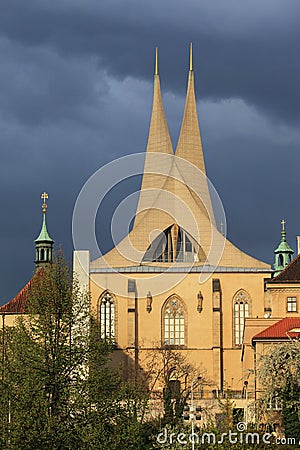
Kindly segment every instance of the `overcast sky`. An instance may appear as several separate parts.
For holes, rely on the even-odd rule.
[[[145,150],[152,102],[152,87],[155,46],[159,46],[161,85],[168,124],[175,148],[183,112],[187,78],[189,41],[194,42],[194,63],[197,99],[203,145],[208,175],[220,194],[226,213],[229,238],[240,248],[258,258],[273,263],[273,251],[280,239],[280,220],[286,218],[289,244],[296,250],[296,235],[300,233],[299,182],[300,152],[300,51],[300,0],[186,0],[182,1],[100,0],[0,0],[0,139],[1,273],[0,303],[11,300],[31,277],[34,267],[34,240],[39,233],[41,222],[41,193],[45,190],[49,193],[48,230],[57,245],[61,243],[69,259],[72,251],[71,223],[74,204],[83,184],[95,170],[117,157]],[[101,246],[110,246],[104,232]]]

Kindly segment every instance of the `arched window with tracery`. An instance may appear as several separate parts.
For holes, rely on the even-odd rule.
[[[101,295],[99,302],[99,310],[100,330],[102,339],[113,340],[115,339],[115,303],[112,295],[108,290]]]
[[[191,236],[182,228],[175,224],[173,224],[158,235],[152,242],[145,253],[143,258],[143,262],[162,262],[166,263],[173,262],[197,262],[201,260],[205,260],[206,258],[203,251],[192,236]]]
[[[251,305],[249,296],[244,290],[240,290],[235,294],[233,301],[233,337],[234,345],[242,345],[243,339],[245,320],[247,318],[250,316],[250,309]]]
[[[183,301],[176,296],[171,296],[165,303],[162,310],[162,328],[163,344],[167,346],[185,346],[185,334],[186,316]]]

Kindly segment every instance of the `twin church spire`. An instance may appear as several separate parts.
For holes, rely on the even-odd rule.
[[[185,108],[178,142],[176,151],[176,155],[192,163],[203,172],[205,173],[205,168],[202,147],[196,102],[194,82],[193,59],[193,51],[192,44],[190,44],[190,56],[188,80]],[[159,71],[158,56],[158,49],[156,48],[154,83],[154,90],[152,111],[147,148],[147,152],[158,152],[162,153],[173,154],[174,152],[165,116],[161,95]]]
[[[148,251],[144,254],[151,260],[153,251],[152,247],[156,245],[156,240],[150,248],[145,248],[159,230],[170,240],[168,246],[174,258],[178,244],[178,236],[184,232],[198,243],[200,228],[202,233],[201,248],[195,257],[197,261],[205,261],[210,248],[211,226],[215,224],[215,220],[207,180],[205,176],[205,169],[195,96],[193,64],[193,49],[190,45],[190,59],[186,103],[175,157],[163,106],[160,84],[158,57],[158,49],[156,49],[155,58],[154,85],[152,111],[145,158],[144,172],[137,211],[130,239],[141,252]]]
[[[218,229],[213,209],[209,182],[206,175],[195,96],[193,57],[193,49],[191,44],[185,107],[175,157],[162,101],[157,48],[155,55],[153,102],[142,181],[137,208],[132,227],[128,234],[109,252],[91,263],[91,268],[123,267],[158,264],[193,263],[200,266],[213,267],[217,265],[224,267],[266,269],[270,268],[267,264],[253,258],[235,247]],[[222,215],[222,204],[220,210]]]

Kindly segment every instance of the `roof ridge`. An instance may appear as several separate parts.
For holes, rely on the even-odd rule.
[[[300,326],[300,317],[284,317],[268,327],[258,333],[252,337],[252,340],[260,339],[265,338],[288,338],[287,334],[286,333],[291,329],[287,327],[296,324]],[[279,331],[277,332],[279,333],[274,333],[275,330]],[[287,324],[286,328],[284,325]]]
[[[25,313],[26,311],[26,306],[28,298],[27,299],[27,294],[32,285],[33,281],[37,279],[40,275],[41,276],[45,269],[41,268],[39,270],[35,272],[31,278],[25,285],[18,293],[15,297],[6,303],[0,306],[0,313]]]
[[[295,265],[300,259],[300,254],[298,254],[282,271],[271,280],[270,281],[270,282],[275,281],[281,281],[280,278],[280,276],[285,275],[285,274],[291,266]],[[299,276],[299,280],[300,282],[300,278]],[[282,281],[284,281],[283,279]]]

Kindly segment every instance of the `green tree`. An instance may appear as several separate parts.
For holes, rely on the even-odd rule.
[[[300,422],[299,418],[300,410],[300,342],[297,340],[290,340],[289,342],[280,344],[273,345],[260,359],[258,369],[258,374],[260,382],[264,390],[263,396],[260,401],[262,411],[270,410],[271,414],[276,399],[276,404],[282,404],[282,423],[286,437],[295,438],[299,443],[300,437]]]
[[[90,315],[90,298],[88,292],[82,292],[60,250],[56,255],[52,264],[35,274],[28,297],[27,313],[19,318],[14,327],[4,329],[1,340],[2,349],[0,391],[0,449],[51,449],[62,449],[117,450],[124,446],[130,449],[147,449],[151,445],[150,436],[157,425],[146,417],[149,397],[149,392],[144,379],[137,377],[124,382],[118,369],[113,367],[110,361],[114,343],[102,339],[99,324],[95,318]]]
[[[98,433],[97,440],[103,439],[111,431],[113,420],[117,412],[116,392],[120,385],[120,378],[107,364],[112,347],[111,343],[101,340],[97,324],[89,315],[89,294],[81,292],[78,283],[73,278],[62,252],[58,252],[53,263],[35,275],[28,297],[27,314],[19,318],[13,328],[5,328],[2,337],[2,373],[0,389],[1,413],[1,448],[38,449],[99,448],[100,446],[88,447],[90,436],[86,431],[90,422],[97,426]]]
[[[285,432],[285,436],[288,438],[295,438],[298,444],[300,441],[300,425],[299,416],[300,398],[300,394],[299,383],[295,383],[292,379],[287,379],[287,382],[282,391],[282,402],[283,406],[282,413],[282,419]]]

